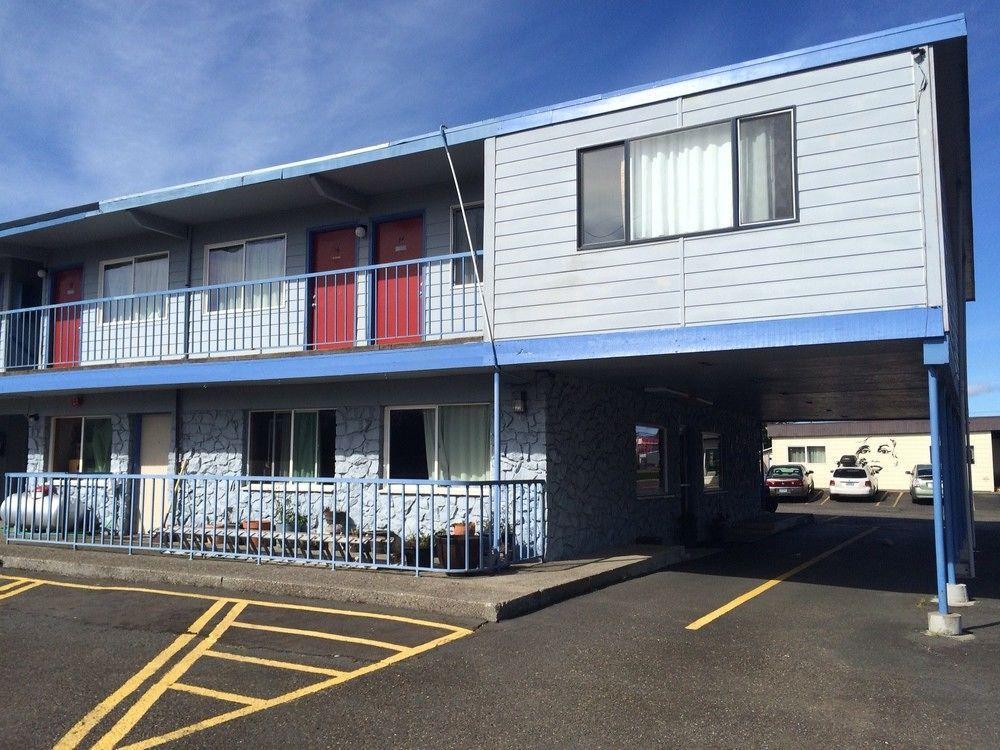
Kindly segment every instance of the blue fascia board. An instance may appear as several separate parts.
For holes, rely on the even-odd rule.
[[[470,142],[735,85],[965,36],[967,32],[964,14],[958,14],[797,50],[594,96],[448,128],[449,144]],[[293,178],[440,148],[442,144],[440,133],[435,131],[380,144],[331,155],[124,196],[101,201],[97,212],[87,211],[48,221],[36,221],[34,216],[8,223],[7,228],[0,230],[0,238],[86,218],[95,214],[148,206],[168,201],[216,192],[262,182]]]
[[[950,349],[948,337],[943,335],[940,337],[935,337],[924,342],[923,351],[923,359],[925,365],[948,365],[950,362]]]
[[[501,365],[553,363],[567,361],[741,350],[908,339],[920,340],[944,335],[941,308],[922,308],[766,320],[753,322],[695,326],[602,334],[552,337],[496,342]]]
[[[489,371],[493,366],[492,352],[488,341],[393,349],[303,354],[290,356],[54,370],[0,376],[0,396],[138,388],[177,388],[234,384],[300,382],[309,380],[441,374],[451,371]],[[501,367],[542,366],[571,361],[586,361],[649,356],[907,339],[920,340],[943,338],[944,332],[941,308],[914,308],[908,309],[623,332],[497,341],[497,352]]]

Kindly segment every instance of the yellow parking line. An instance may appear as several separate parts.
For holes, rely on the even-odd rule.
[[[171,689],[220,700],[252,706],[256,706],[262,704],[265,699],[257,698],[229,692],[212,689],[187,683],[175,682],[169,686]]]
[[[739,606],[756,597],[784,581],[808,568],[876,530],[879,527],[871,527],[809,560],[756,587],[687,625],[686,630],[697,630],[726,614]]]
[[[299,629],[279,626],[242,622],[233,622],[232,626],[236,628],[258,630],[293,635],[355,643],[400,652],[406,651],[411,647],[381,641],[320,631]]]
[[[331,676],[341,676],[349,673],[343,671],[294,662],[287,662],[215,650],[205,652],[204,656],[284,669]]]
[[[0,592],[2,592],[16,587],[25,583],[27,579],[18,578],[13,580],[9,583],[0,586]]]
[[[144,750],[176,740],[205,729],[267,709],[275,707],[321,691],[335,685],[349,681],[384,668],[393,664],[463,637],[469,633],[456,631],[400,652],[344,675],[333,677],[265,701],[259,706],[247,706],[185,726],[171,732],[118,748],[118,750]]]
[[[236,602],[207,636],[193,647],[141,696],[107,733],[94,745],[94,750],[111,750],[117,746],[167,690],[182,677],[204,652],[210,649],[233,623],[247,605]]]
[[[828,493],[821,502],[820,505],[823,505],[827,503],[825,502],[828,502],[830,498],[830,496]]]
[[[30,582],[12,590],[8,590],[6,593],[0,594],[0,600],[1,600],[16,596],[30,590],[43,585],[43,582]]]
[[[120,687],[106,698],[67,732],[55,746],[55,750],[70,750],[77,747],[87,734],[125,699],[137,690],[144,682],[161,668],[199,633],[224,605],[226,601],[217,601],[188,627],[187,632],[180,635],[168,646],[145,665]]]
[[[897,507],[899,502],[902,497],[903,493],[902,491],[901,491],[897,493],[897,496],[892,506],[893,507]]]

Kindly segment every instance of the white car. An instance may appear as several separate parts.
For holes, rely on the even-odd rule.
[[[878,493],[878,482],[876,476],[866,467],[861,466],[857,467],[841,467],[834,470],[829,485],[829,493],[832,500],[841,497],[853,497],[874,499]]]

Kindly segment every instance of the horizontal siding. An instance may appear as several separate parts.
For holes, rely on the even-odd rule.
[[[912,57],[906,52],[796,74],[499,137],[496,141],[494,271],[497,336],[502,338],[649,328],[652,320],[678,325],[927,305],[927,276],[920,151]],[[795,107],[799,216],[797,223],[596,250],[577,251],[576,161],[578,149],[692,125],[784,107]]]

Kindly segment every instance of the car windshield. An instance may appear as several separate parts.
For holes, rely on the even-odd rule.
[[[771,466],[767,473],[767,477],[772,478],[783,478],[787,477],[792,478],[802,478],[802,471],[801,467],[795,466]]]
[[[834,478],[846,478],[851,479],[866,478],[867,475],[865,470],[860,468],[842,468],[834,470]]]
[[[916,476],[921,479],[931,479],[933,475],[931,468],[919,467],[916,470]]]

